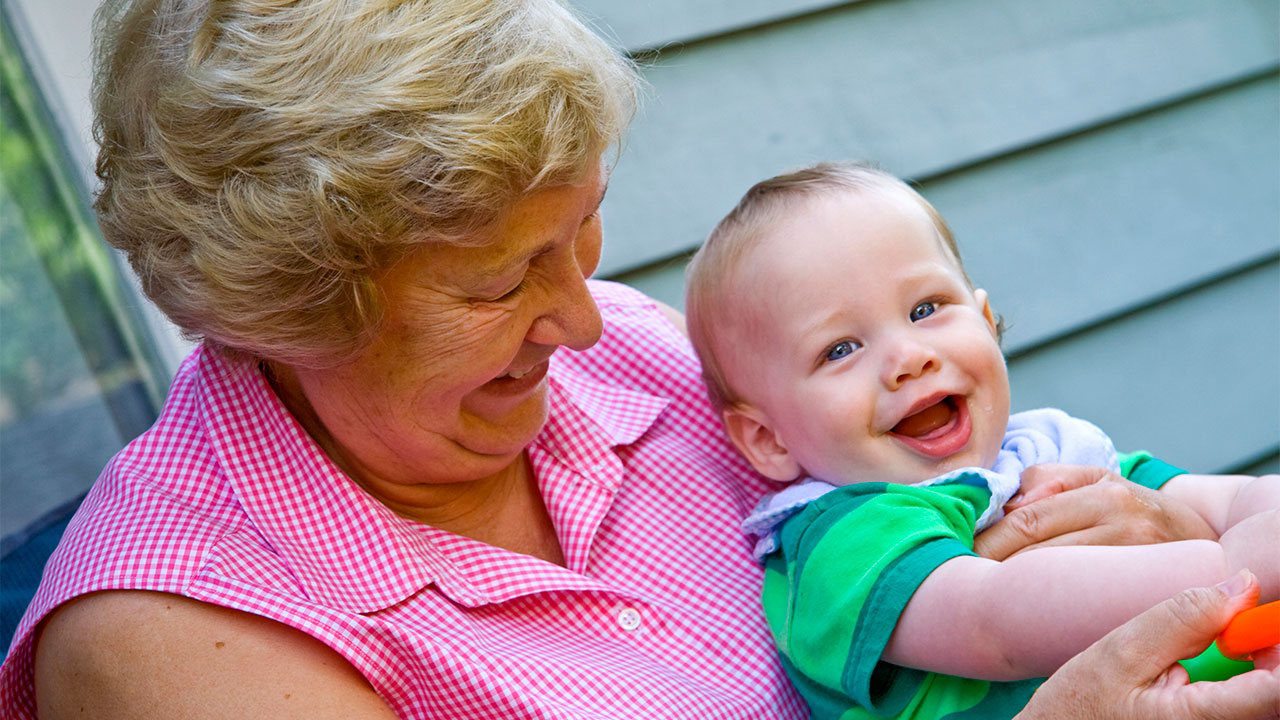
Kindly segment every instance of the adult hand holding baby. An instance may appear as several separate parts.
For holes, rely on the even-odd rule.
[[[1260,590],[1254,575],[1244,572],[1213,588],[1195,588],[1182,592],[1121,626],[1064,665],[1037,692],[1015,720],[1039,720],[1047,718],[1123,718],[1127,720],[1187,720],[1215,718],[1238,720],[1280,718],[1280,649],[1275,647],[1253,654],[1256,669],[1221,682],[1188,683],[1186,674],[1176,660],[1195,655],[1208,645],[1234,615],[1254,605]]]
[[[1037,547],[1072,545],[1124,545],[1147,544],[1190,539],[1217,539],[1217,534],[1192,508],[1176,499],[1129,481],[1119,475],[1098,467],[1054,464],[1041,464],[1027,469],[1021,476],[1021,491],[1006,507],[1006,517],[975,537],[974,549],[980,556],[995,560],[1003,560],[1018,552]]]

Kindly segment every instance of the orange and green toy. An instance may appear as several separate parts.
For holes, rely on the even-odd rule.
[[[1198,657],[1180,661],[1192,682],[1222,680],[1254,669],[1254,664],[1248,661],[1253,652],[1280,644],[1280,601],[1274,601],[1242,612],[1235,616],[1215,641]]]
[[[1280,644],[1280,601],[1274,601],[1242,612],[1234,617],[1217,639],[1216,644],[1224,656],[1235,659],[1246,659],[1255,651]]]

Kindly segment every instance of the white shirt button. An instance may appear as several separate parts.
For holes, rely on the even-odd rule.
[[[621,610],[618,614],[618,623],[621,628],[626,631],[632,631],[637,629],[641,623],[641,617],[639,612],[633,608],[628,607]]]

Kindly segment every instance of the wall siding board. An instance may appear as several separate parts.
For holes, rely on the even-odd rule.
[[[751,181],[811,160],[838,157],[872,157],[904,176],[928,176],[1071,133],[1276,67],[1280,46],[1274,31],[1278,6],[1270,1],[1205,3],[1193,0],[1153,2],[1026,3],[1019,0],[903,0],[861,3],[693,45],[662,55],[644,72],[655,88],[635,125],[613,178],[606,209],[612,224],[601,272],[618,274],[693,248]]]
[[[1280,299],[1280,262],[1274,262],[1214,285],[1098,327],[1090,332],[1046,345],[1010,364],[1014,409],[1053,405],[1090,420],[1109,433],[1120,449],[1145,449],[1170,462],[1197,472],[1221,472],[1238,468],[1242,462],[1274,454],[1280,446],[1280,373],[1276,372],[1280,348],[1280,323],[1276,322]]]
[[[850,3],[858,0],[698,0],[694,3],[687,0],[571,0],[573,4],[629,52],[640,52],[726,33]]]
[[[1169,108],[927,182],[920,189],[948,220],[956,234],[972,278],[988,290],[1009,325],[1005,350],[1015,353],[1158,299],[1280,254],[1280,86],[1274,74]],[[678,308],[683,307],[683,272],[686,254],[616,277]],[[608,243],[615,242],[613,217],[606,217]]]
[[[1149,297],[1164,297],[1280,252],[1280,84],[1273,75],[1150,115],[924,184],[921,189],[953,226],[972,277],[988,290],[1010,324],[1005,346],[1014,353],[1145,303]],[[1063,302],[1063,298],[1081,298],[1083,302]]]
[[[1280,453],[1275,453],[1263,459],[1250,463],[1230,471],[1234,473],[1256,476],[1267,474],[1280,474]]]

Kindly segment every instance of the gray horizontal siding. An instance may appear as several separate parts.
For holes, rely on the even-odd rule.
[[[1255,461],[1247,462],[1239,467],[1231,470],[1235,472],[1246,475],[1280,474],[1280,453],[1272,453],[1266,457]]]
[[[1010,368],[1014,408],[1057,406],[1092,421],[1109,433],[1120,449],[1146,449],[1176,465],[1204,472],[1230,471],[1250,460],[1274,455],[1280,447],[1280,372],[1276,372],[1280,349],[1280,262],[1270,262],[1234,277],[1040,348],[1015,360]]]
[[[953,226],[973,279],[987,288],[1010,324],[1006,348],[1015,353],[1101,320],[1280,253],[1280,90],[1275,73],[1264,77],[1093,132],[925,183],[921,189]],[[1065,296],[1088,301],[1063,303]]]
[[[602,30],[632,52],[642,52],[723,34],[828,8],[849,4],[858,0],[694,0],[574,0],[574,4]]]
[[[674,44],[642,56],[652,90],[611,181],[603,272],[680,308],[684,264],[712,226],[752,182],[818,159],[871,159],[915,181],[954,226],[974,280],[987,288],[1010,326],[1006,339],[1016,408],[1055,404],[1098,423],[1125,449],[1141,448],[1198,471],[1276,472],[1280,464],[1280,5],[1270,0],[1091,0],[1076,3],[1018,0],[869,0],[847,3],[694,3],[685,12],[657,0],[635,4],[585,0],[634,51]]]
[[[938,207],[956,232],[972,277],[989,292],[1010,326],[1005,345],[1013,353],[1213,278],[1280,253],[1280,86],[1274,73],[1200,96],[1155,113],[1150,113],[921,183],[921,191]],[[632,272],[617,277],[677,307],[682,307],[684,254]],[[615,219],[606,217],[610,244],[615,241]],[[1089,302],[1062,303],[1063,296],[1087,297]]]
[[[863,3],[694,44],[660,56],[645,72],[654,89],[631,133],[605,205],[611,228],[600,271],[611,274],[658,262],[695,246],[750,182],[813,159],[870,157],[905,176],[925,178],[1059,137],[1275,68],[1280,54],[1276,35],[1277,5],[1273,2],[1154,1],[1065,3],[1016,0],[903,0]]]

